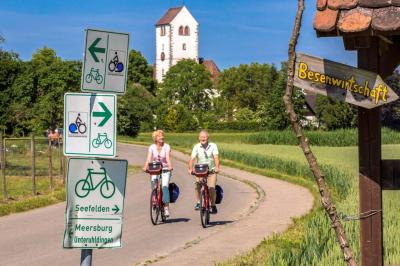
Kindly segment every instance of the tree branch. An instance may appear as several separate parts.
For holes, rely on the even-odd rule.
[[[308,139],[305,138],[301,125],[299,124],[297,115],[295,112],[292,99],[294,79],[295,57],[295,50],[299,34],[304,7],[304,0],[298,0],[298,7],[296,16],[294,29],[289,44],[288,56],[289,54],[287,85],[285,94],[283,98],[285,104],[286,112],[291,122],[295,134],[299,141],[300,145],[307,160],[319,189],[321,197],[321,202],[325,210],[331,221],[331,224],[336,234],[337,240],[343,253],[347,265],[357,265],[357,263],[347,240],[344,229],[337,214],[336,210],[327,187],[324,176],[309,145]]]

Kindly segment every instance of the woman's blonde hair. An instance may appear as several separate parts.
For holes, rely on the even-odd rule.
[[[154,142],[155,143],[156,143],[158,135],[159,136],[164,136],[164,131],[162,130],[157,130],[152,133],[152,138]]]

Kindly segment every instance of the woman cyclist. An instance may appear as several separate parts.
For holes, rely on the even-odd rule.
[[[148,163],[155,161],[161,162],[163,166],[161,177],[162,188],[163,196],[162,200],[165,205],[164,213],[166,217],[169,217],[169,204],[170,200],[169,191],[169,184],[171,177],[171,172],[173,169],[170,157],[170,146],[164,142],[164,130],[157,130],[152,133],[152,137],[155,144],[150,145],[148,151],[147,158],[144,164],[143,168],[144,172],[148,170]],[[152,175],[151,178],[152,190],[154,187],[155,181],[158,175]]]

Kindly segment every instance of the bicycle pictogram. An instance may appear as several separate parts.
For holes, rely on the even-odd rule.
[[[114,72],[121,72],[123,71],[124,67],[123,63],[119,61],[118,54],[119,53],[115,52],[115,56],[114,57],[109,63],[108,67],[109,71]]]
[[[95,148],[99,148],[100,146],[100,145],[104,144],[104,146],[108,149],[112,147],[112,141],[107,137],[107,133],[98,133],[98,134],[97,138],[93,139],[92,144],[93,147]]]
[[[86,75],[85,79],[87,83],[91,83],[94,79],[95,80],[97,84],[101,84],[103,81],[103,76],[99,73],[99,69],[97,69],[91,68],[91,71]]]
[[[99,172],[95,172],[94,169],[89,168],[88,170],[87,168],[87,174],[86,178],[82,179],[81,179],[76,183],[75,188],[75,192],[78,197],[83,198],[87,197],[88,196],[90,192],[96,190],[99,186],[100,190],[100,195],[101,193],[102,197],[107,199],[112,197],[114,195],[115,191],[115,185],[112,181],[107,179],[107,175],[106,170],[105,168],[101,167]],[[98,175],[102,176],[102,178],[100,182],[95,185],[93,183],[92,175]]]
[[[68,128],[71,133],[75,134],[79,132],[81,134],[82,134],[86,133],[87,129],[86,123],[82,121],[80,112],[79,114],[78,112],[77,118],[76,116],[75,122],[70,124]]]

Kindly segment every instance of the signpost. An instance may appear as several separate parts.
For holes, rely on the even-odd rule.
[[[299,53],[296,56],[296,65],[294,85],[302,89],[350,103],[367,109],[371,109],[397,100],[399,98],[396,94],[382,79],[378,74],[331,61]]]
[[[125,33],[109,32],[100,30],[88,29],[86,33],[85,49],[82,72],[81,83],[81,91],[100,92],[111,92],[119,94],[125,93],[127,76],[128,62],[129,35]]]
[[[128,65],[129,34],[99,30],[87,29],[86,34],[84,56],[81,80],[81,90],[88,93],[66,93],[64,97],[64,152],[65,156],[100,157],[116,157],[116,120],[117,110],[115,94],[105,94],[109,92],[120,94],[124,94],[126,90],[127,73]],[[64,239],[63,244],[64,248],[81,248],[81,266],[91,266],[93,248],[106,248],[121,247],[123,202],[125,193],[125,186],[127,170],[127,161],[95,158],[70,158],[68,162],[67,205]]]
[[[127,168],[128,164],[126,160],[98,159],[93,158],[69,158],[68,163],[67,188],[67,204],[65,216],[65,228],[63,244],[64,248],[110,248],[121,247],[122,223],[126,182]]]
[[[64,123],[65,127],[64,134],[64,154],[67,156],[91,156],[112,157],[116,157],[116,96],[113,94],[99,94],[77,93],[66,93],[64,97]]]

